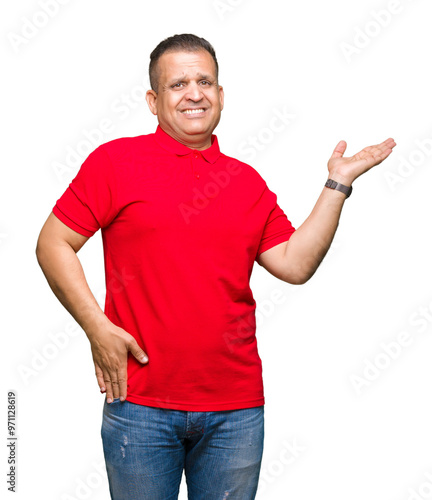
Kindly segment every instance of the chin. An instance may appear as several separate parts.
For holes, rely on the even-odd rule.
[[[186,134],[191,135],[203,135],[208,133],[208,127],[204,127],[201,125],[198,124],[183,128],[183,132]]]

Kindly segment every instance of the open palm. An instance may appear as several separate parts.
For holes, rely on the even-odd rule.
[[[393,148],[396,144],[392,138],[389,138],[380,144],[366,147],[352,157],[343,157],[347,145],[346,141],[340,141],[335,148],[331,157],[328,162],[329,176],[335,180],[350,184],[358,177],[370,169],[374,166],[379,164],[391,154]]]

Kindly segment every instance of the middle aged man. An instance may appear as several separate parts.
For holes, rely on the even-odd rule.
[[[150,55],[150,89],[146,99],[159,124],[154,134],[115,139],[100,146],[88,156],[72,183],[57,202],[40,233],[37,249],[37,258],[55,294],[88,335],[100,390],[107,393],[103,412],[102,437],[111,495],[114,500],[171,500],[177,498],[184,468],[190,500],[242,500],[255,499],[263,450],[264,430],[264,400],[261,363],[255,336],[255,302],[248,282],[255,261],[281,280],[294,284],[304,284],[315,272],[326,253],[335,233],[344,201],[351,192],[351,185],[356,178],[385,159],[396,145],[392,138],[363,150],[351,158],[343,158],[347,143],[339,141],[328,163],[328,179],[308,219],[295,231],[261,176],[251,166],[222,154],[213,131],[219,122],[225,95],[218,81],[218,65],[213,47],[205,40],[192,34],[176,35],[161,42]],[[89,289],[76,253],[100,227],[103,238],[107,293],[104,313]]]

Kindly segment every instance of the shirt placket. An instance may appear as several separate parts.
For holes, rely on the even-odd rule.
[[[201,179],[200,178],[201,170],[201,154],[197,151],[193,151],[191,155],[192,176],[197,180]]]

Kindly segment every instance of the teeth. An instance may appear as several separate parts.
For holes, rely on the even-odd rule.
[[[187,109],[189,110],[184,110],[183,113],[190,114],[194,114],[204,112],[204,109]]]

